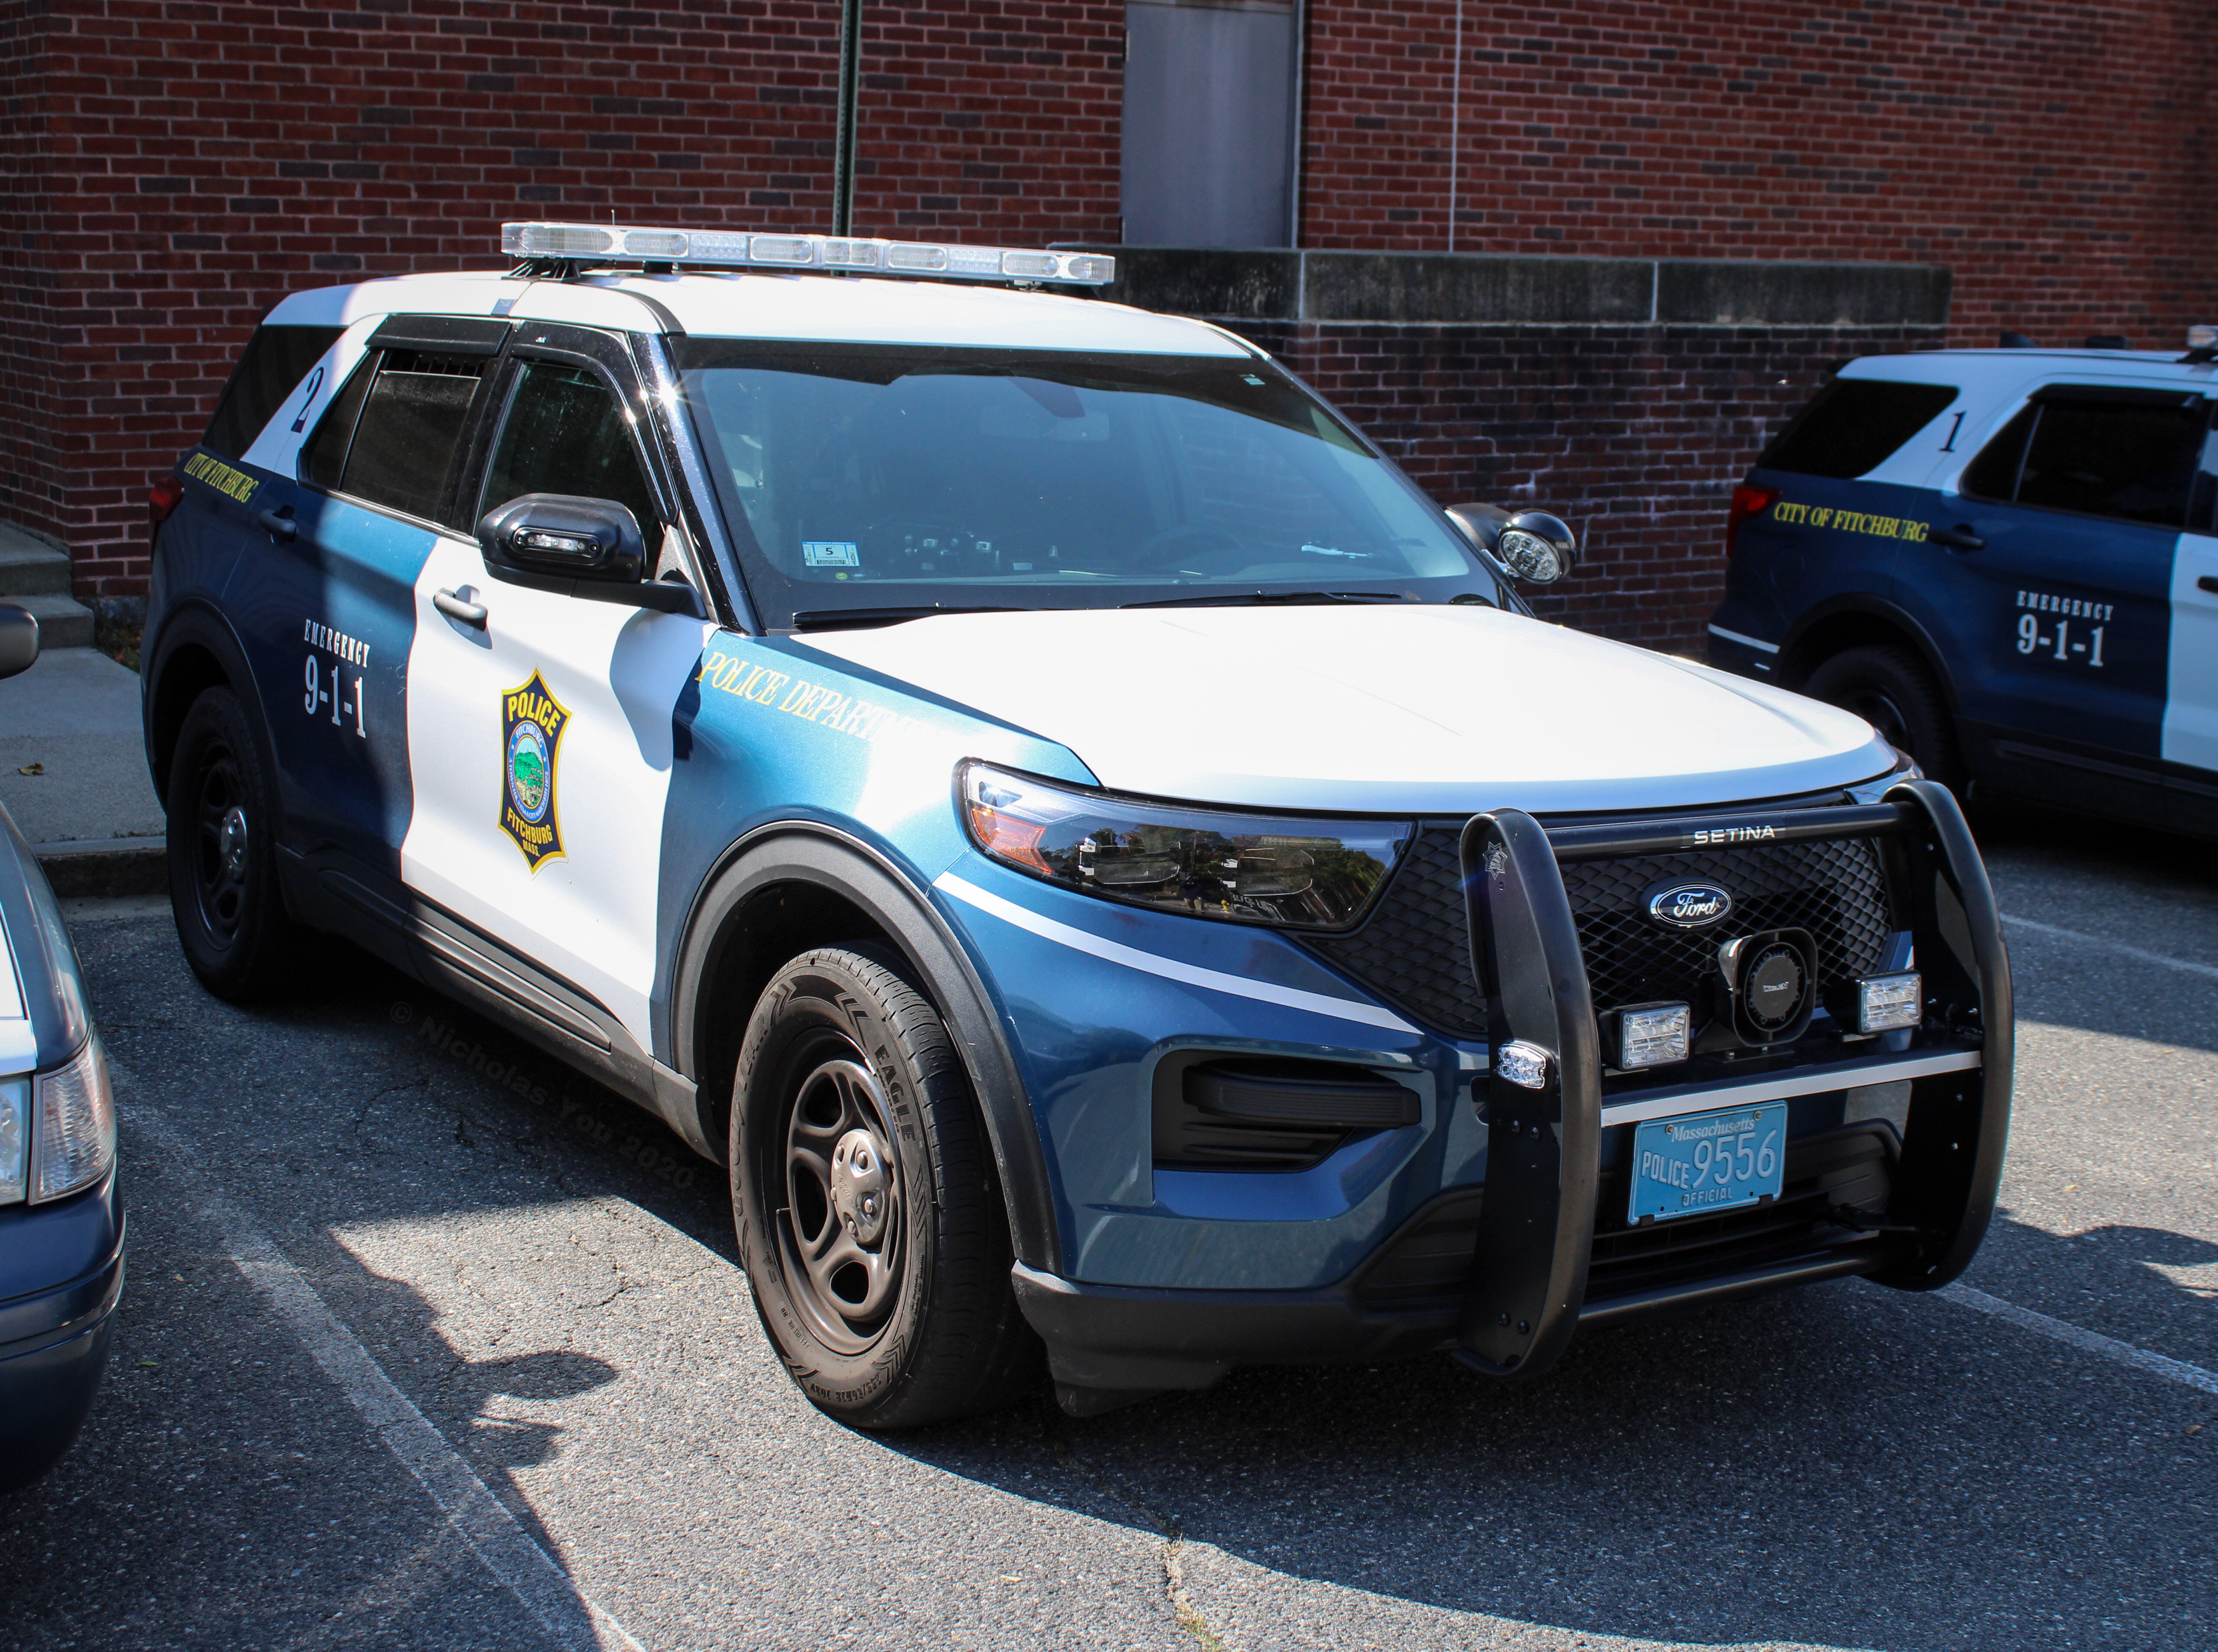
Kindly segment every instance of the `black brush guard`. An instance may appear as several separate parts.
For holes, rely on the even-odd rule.
[[[1956,1278],[1973,1259],[1992,1217],[2004,1154],[2011,1089],[2013,1020],[2008,961],[1992,888],[1955,798],[1931,781],[1899,783],[1876,805],[1788,810],[1546,830],[1529,815],[1509,809],[1473,817],[1462,835],[1461,859],[1476,974],[1487,997],[1492,1050],[1516,1041],[1547,1055],[1545,1086],[1525,1089],[1494,1072],[1485,1080],[1490,1154],[1473,1280],[1459,1329],[1459,1358],[1486,1374],[1524,1378],[1547,1370],[1580,1325],[1596,1218],[1602,1129],[1602,1063],[1589,981],[1560,866],[1566,862],[1820,838],[1877,838],[1890,893],[1913,940],[1928,1003],[1938,1001],[1950,1041],[1979,1052],[1979,1067],[1912,1080],[1912,1102],[1886,1222],[1910,1236],[1869,1277],[1898,1289],[1935,1290]],[[1736,1290],[1765,1283],[1741,1278]]]

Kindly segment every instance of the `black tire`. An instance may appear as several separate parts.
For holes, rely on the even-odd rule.
[[[230,689],[208,688],[195,702],[183,720],[170,762],[167,846],[168,874],[176,925],[187,961],[208,990],[227,1000],[245,1002],[278,995],[296,982],[307,932],[285,910],[276,875],[275,784],[263,763],[247,714]]]
[[[1927,777],[1961,795],[1964,776],[1952,721],[1939,688],[1919,659],[1905,649],[1882,645],[1849,648],[1822,662],[1808,677],[1801,690],[1811,696],[1854,712],[1873,724],[1883,736],[1918,763]]]
[[[822,949],[796,957],[773,977],[753,1012],[736,1066],[729,1151],[735,1224],[759,1315],[793,1378],[815,1406],[859,1429],[895,1429],[941,1422],[1008,1404],[1036,1383],[1041,1352],[1010,1288],[1010,1235],[985,1132],[951,1039],[934,1008],[883,959],[860,949]]]

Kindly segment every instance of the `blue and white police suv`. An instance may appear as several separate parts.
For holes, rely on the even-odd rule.
[[[2186,355],[2116,349],[1948,350],[1852,361],[1766,449],[1732,498],[1726,596],[1708,628],[1713,663],[1844,706],[1866,717],[1935,779],[2211,837],[2218,835],[2218,449],[2213,439],[2218,329],[2192,329]]]
[[[184,952],[212,991],[241,998],[282,987],[328,931],[479,1006],[648,1109],[729,1173],[740,1249],[768,1335],[811,1400],[859,1426],[914,1426],[1001,1402],[1046,1364],[1074,1413],[1217,1381],[1235,1363],[1362,1360],[1446,1350],[1497,1377],[1544,1371],[1579,1328],[1850,1273],[1930,1289],[1967,1265],[1992,1213],[2012,1074],[2010,983],[1990,888],[1953,801],[1851,714],[1531,618],[1510,572],[1559,573],[1573,547],[1552,518],[1477,509],[1459,526],[1265,353],[1226,331],[1087,297],[1112,266],[1094,254],[537,223],[506,226],[510,271],[388,280],[289,296],[253,334],[204,439],[154,491],[158,540],[144,699]]]

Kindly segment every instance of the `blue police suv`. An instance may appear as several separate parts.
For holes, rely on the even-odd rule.
[[[1001,1402],[1045,1368],[1074,1412],[1216,1381],[1233,1364],[1452,1352],[1492,1377],[1543,1372],[1578,1328],[1848,1273],[1930,1289],[1967,1265],[1990,1216],[2010,1106],[2010,987],[1991,894],[1954,801],[1855,715],[1533,618],[1515,585],[1561,573],[1576,548],[1550,517],[1439,509],[1356,430],[1247,340],[1087,296],[1112,261],[1084,253],[664,227],[514,224],[509,269],[325,288],[288,296],[251,337],[202,441],[163,480],[144,685],[149,760],[169,806],[171,892],[188,961],[214,993],[245,998],[295,979],[313,930],[350,937],[603,1079],[728,1170],[740,1252],[776,1353],[812,1401],[858,1426],[916,1425]]]
[[[102,1380],[123,1279],[124,1219],[115,1171],[115,1120],[104,1057],[90,1022],[76,956],[46,878],[5,810],[0,810],[0,1493],[18,1488],[45,1472],[73,1442]],[[13,676],[32,665],[39,648],[36,621],[22,608],[0,603],[0,677]]]
[[[1765,450],[1732,499],[1726,595],[1709,626],[1711,662],[1856,710],[1936,778],[2203,835],[2218,835],[2218,454],[2212,445],[2214,330],[2193,329],[2186,354],[2010,348],[1864,358],[1849,363]]]

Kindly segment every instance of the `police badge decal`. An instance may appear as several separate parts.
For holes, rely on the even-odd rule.
[[[537,671],[527,683],[503,695],[505,779],[500,825],[517,844],[534,873],[545,861],[562,856],[556,800],[559,742],[571,714],[553,697]]]

